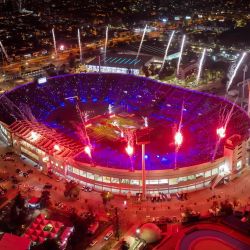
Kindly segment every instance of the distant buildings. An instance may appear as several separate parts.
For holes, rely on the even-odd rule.
[[[119,73],[130,74],[139,75],[144,65],[148,65],[151,61],[153,57],[147,56],[139,56],[137,59],[135,55],[119,54],[115,54],[117,55],[107,55],[106,60],[103,58],[97,57],[93,60],[89,62],[86,66],[89,71],[97,72],[112,73]]]

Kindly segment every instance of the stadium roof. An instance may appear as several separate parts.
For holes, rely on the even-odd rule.
[[[152,58],[151,56],[147,56],[141,55],[137,58],[136,59],[136,55],[120,54],[116,54],[114,55],[107,55],[105,62],[103,57],[102,59],[101,57],[100,65],[103,66],[121,68],[128,68],[139,69],[145,64],[151,60]],[[88,65],[94,65],[98,66],[99,64],[99,57],[96,57],[96,58],[88,63]]]
[[[40,123],[21,120],[22,121],[17,121],[10,125],[10,130],[18,136],[22,138],[26,141],[46,152],[50,152],[53,151],[53,154],[58,156],[65,157],[73,157],[79,153],[83,150],[83,146],[72,139],[67,137],[63,134],[59,133],[55,130],[51,129]]]

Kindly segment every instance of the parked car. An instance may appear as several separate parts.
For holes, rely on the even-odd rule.
[[[88,233],[92,235],[96,233],[96,232],[99,227],[99,222],[97,221],[96,220],[93,224],[92,222],[88,228]]]
[[[92,242],[91,240],[90,247],[93,247],[95,244],[96,246],[97,240],[93,240]]]
[[[83,190],[85,192],[89,192],[93,191],[93,187],[89,186],[84,186],[86,187],[82,187],[81,190]]]
[[[60,177],[55,180],[58,182],[59,182],[63,179]]]
[[[5,156],[4,161],[12,161],[13,163],[14,159],[10,157],[6,157]]]
[[[23,176],[26,177],[28,177],[29,174],[25,172],[23,172]]]
[[[51,189],[52,188],[52,184],[48,183],[47,182],[44,186],[44,189]]]
[[[113,234],[113,230],[111,230],[104,236],[104,240],[109,240]]]

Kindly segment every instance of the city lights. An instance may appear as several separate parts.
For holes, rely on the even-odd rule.
[[[241,248],[250,249],[250,241],[245,232],[250,232],[249,215],[250,210],[249,183],[250,147],[250,5],[244,1],[221,0],[217,1],[157,1],[132,0],[124,1],[64,0],[60,1],[2,0],[0,6],[0,203],[1,232],[0,249],[70,249],[203,249],[221,250],[224,246],[231,249]]]
[[[169,49],[175,33],[175,31],[172,31],[171,35],[166,48],[165,53],[162,64],[160,71],[163,69],[165,62],[167,58]]]
[[[144,29],[143,33],[139,47],[136,58],[137,60],[140,54],[143,43],[147,30],[147,24]]]

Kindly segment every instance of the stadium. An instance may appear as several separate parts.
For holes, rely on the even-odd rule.
[[[142,192],[143,181],[142,174],[142,165],[145,164],[145,180],[147,193],[162,192],[166,193],[189,192],[209,187],[212,188],[222,181],[228,181],[239,176],[244,170],[246,166],[246,158],[247,142],[249,135],[250,121],[246,112],[233,103],[219,97],[166,84],[152,79],[131,75],[103,73],[85,73],[87,74],[64,75],[55,77],[39,82],[28,83],[0,96],[0,132],[5,141],[14,148],[15,152],[30,159],[40,166],[42,171],[50,172],[68,179],[72,179],[83,185],[93,186],[97,190],[104,190],[119,194],[136,194]],[[176,146],[175,137],[176,133],[181,131],[182,138],[181,143]],[[222,134],[217,131],[221,128],[225,129]]]

